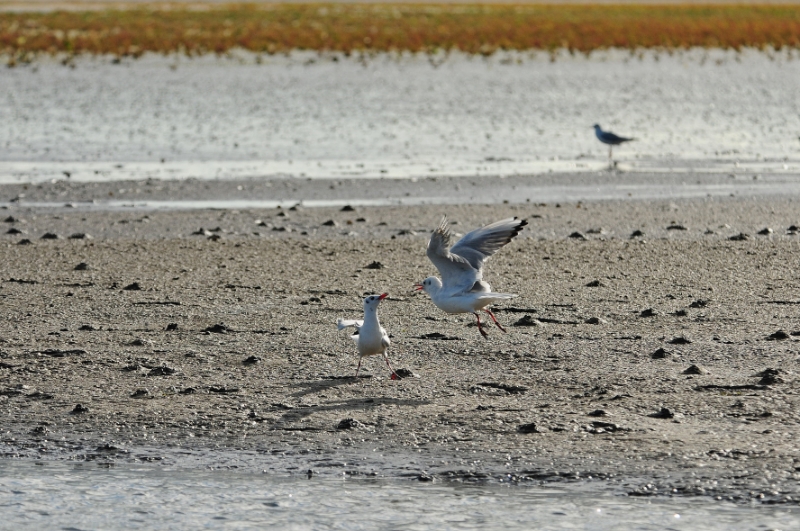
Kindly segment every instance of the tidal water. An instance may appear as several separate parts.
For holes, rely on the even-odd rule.
[[[496,484],[426,483],[409,480],[292,477],[214,470],[174,469],[151,466],[115,465],[106,469],[94,463],[67,463],[0,460],[0,530],[135,530],[197,529],[368,530],[383,529],[422,530],[517,529],[578,530],[787,530],[800,528],[800,507],[754,505],[739,506],[706,498],[640,498],[599,490],[590,483],[529,486]]]

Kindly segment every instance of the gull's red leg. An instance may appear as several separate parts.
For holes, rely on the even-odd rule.
[[[488,335],[484,330],[478,313],[477,312],[473,312],[476,318],[477,322],[477,326],[479,330],[479,331],[483,337],[488,339]]]
[[[385,361],[391,372],[390,377],[393,380],[400,379],[400,378],[392,367],[389,361],[388,357],[384,352],[384,357]]]
[[[482,311],[486,312],[497,326],[499,328],[504,332],[507,332],[505,328],[498,322],[495,316],[490,310],[486,309]]]
[[[357,370],[355,377],[356,378],[358,378],[359,373],[362,362],[363,357],[359,357],[359,360]]]

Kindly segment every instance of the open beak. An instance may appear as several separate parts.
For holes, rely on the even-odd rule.
[[[422,291],[424,288],[422,284],[416,283],[415,285],[414,283],[414,287],[413,291]]]
[[[386,298],[387,296],[388,298],[388,293],[384,293],[379,296],[379,300],[382,300]]]

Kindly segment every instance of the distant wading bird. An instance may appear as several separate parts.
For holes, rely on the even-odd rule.
[[[479,331],[485,339],[488,335],[483,328],[478,311],[484,311],[502,331],[507,332],[487,307],[491,304],[516,297],[515,294],[493,293],[489,284],[483,280],[482,268],[487,259],[519,234],[528,221],[514,217],[493,223],[468,233],[449,249],[451,234],[446,217],[442,220],[438,228],[434,231],[428,244],[426,253],[441,275],[442,279],[432,276],[427,278],[420,284],[415,284],[415,290],[426,292],[437,307],[449,314],[472,313],[476,318]]]
[[[381,301],[387,297],[387,292],[380,295],[370,295],[363,300],[364,320],[349,320],[337,319],[338,331],[351,326],[356,328],[356,333],[350,337],[356,341],[359,354],[359,361],[355,377],[358,378],[363,356],[382,354],[391,372],[390,378],[394,380],[399,378],[389,362],[387,351],[391,343],[386,331],[379,323],[377,310]]]
[[[603,131],[599,124],[593,124],[596,136],[602,143],[609,145],[609,167],[613,167],[612,158],[612,150],[614,145],[619,145],[625,142],[636,140],[632,138],[621,137],[611,132]]]

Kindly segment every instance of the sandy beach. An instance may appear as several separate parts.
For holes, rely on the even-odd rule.
[[[101,463],[140,462],[285,473],[419,478],[423,480],[590,481],[634,495],[708,495],[737,502],[796,503],[798,496],[797,346],[800,299],[796,269],[798,200],[774,195],[548,203],[528,202],[340,208],[181,210],[25,206],[27,201],[85,202],[121,184],[56,184],[0,186],[3,206],[0,347],[0,454],[6,458],[87,460]],[[520,295],[495,311],[508,333],[491,328],[489,340],[482,339],[469,316],[447,316],[410,287],[435,271],[423,253],[428,236],[445,213],[457,234],[510,215],[528,219],[529,227],[489,262],[486,278],[496,290]],[[363,295],[388,292],[379,314],[392,336],[391,361],[408,376],[393,382],[380,358],[365,359],[362,378],[353,378],[357,359],[351,339],[336,330],[336,318],[359,318]],[[183,181],[181,194],[194,199],[216,191],[214,183]],[[418,183],[386,180],[371,184],[388,196]],[[324,196],[329,181],[308,181],[303,194]],[[148,197],[168,199],[169,183],[138,183],[138,187],[163,186]]]

